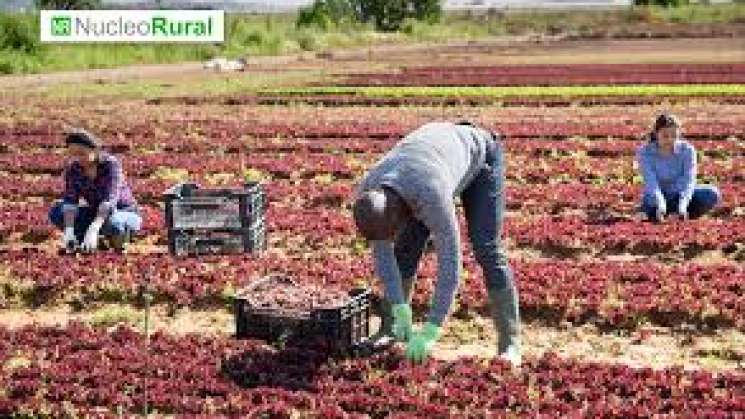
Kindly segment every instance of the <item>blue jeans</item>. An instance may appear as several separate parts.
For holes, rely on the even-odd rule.
[[[470,241],[477,261],[482,268],[488,289],[501,290],[513,281],[513,273],[508,265],[507,256],[501,240],[505,207],[504,196],[504,170],[503,145],[496,140],[487,152],[486,164],[460,196],[464,207]],[[426,226],[418,220],[412,220],[397,237],[394,250],[402,278],[414,278],[420,260],[430,233]]]
[[[721,202],[721,193],[715,186],[709,185],[697,185],[695,189],[687,209],[689,218],[693,219],[701,217],[712,209]],[[641,209],[648,217],[651,221],[657,221],[657,205],[656,198],[652,195],[645,194],[642,200]],[[678,210],[679,195],[665,195],[666,207],[666,214],[675,214]]]
[[[133,234],[140,230],[142,222],[141,216],[136,211],[125,209],[115,211],[107,218],[102,226],[100,233],[107,237],[123,235],[126,231]],[[74,225],[75,235],[79,242],[83,241],[86,231],[96,216],[96,212],[93,208],[86,206],[79,206]],[[64,229],[64,225],[63,202],[59,201],[49,210],[49,218],[52,223],[60,229]]]

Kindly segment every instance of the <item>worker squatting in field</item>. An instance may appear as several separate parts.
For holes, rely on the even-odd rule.
[[[696,185],[697,171],[696,151],[693,146],[682,137],[680,121],[672,114],[661,114],[656,120],[652,131],[645,138],[647,142],[638,149],[637,158],[644,181],[644,189],[641,208],[650,220],[657,222],[663,221],[666,215],[674,214],[683,219],[698,218],[713,209],[721,200],[721,194],[714,185]]]
[[[64,231],[62,245],[66,248],[76,248],[79,244],[84,251],[95,251],[98,247],[99,233],[111,239],[111,243],[114,248],[121,250],[131,234],[135,233],[140,229],[142,222],[137,203],[127,182],[121,163],[114,155],[104,152],[98,139],[93,135],[83,130],[77,130],[67,135],[65,141],[70,159],[64,170],[64,181],[65,187],[62,200],[54,204],[48,215],[52,223]],[[81,205],[81,199],[85,201],[85,205]]]

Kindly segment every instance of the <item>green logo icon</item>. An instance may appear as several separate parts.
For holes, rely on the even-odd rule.
[[[72,22],[71,17],[67,16],[53,16],[51,20],[51,27],[52,31],[51,32],[53,36],[70,36],[72,32]]]

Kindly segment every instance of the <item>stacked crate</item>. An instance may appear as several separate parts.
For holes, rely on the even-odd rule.
[[[252,253],[266,250],[266,223],[265,218],[266,196],[260,183],[248,183],[239,189],[205,189],[194,183],[181,183],[167,190],[163,195],[165,203],[165,217],[168,228],[168,241],[170,253],[177,256],[208,254]]]

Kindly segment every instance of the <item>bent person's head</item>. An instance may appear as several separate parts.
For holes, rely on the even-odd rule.
[[[408,220],[410,213],[408,207],[400,196],[390,188],[383,188],[366,191],[360,194],[354,203],[353,208],[354,221],[358,230],[362,236],[369,240],[392,240]]]
[[[654,133],[659,145],[662,146],[670,146],[681,137],[681,125],[679,120],[675,115],[668,113],[661,113],[656,119],[653,128]]]
[[[94,135],[83,129],[76,129],[66,134],[65,141],[68,155],[73,159],[81,163],[81,164],[92,163],[97,159],[101,147],[101,143]]]

